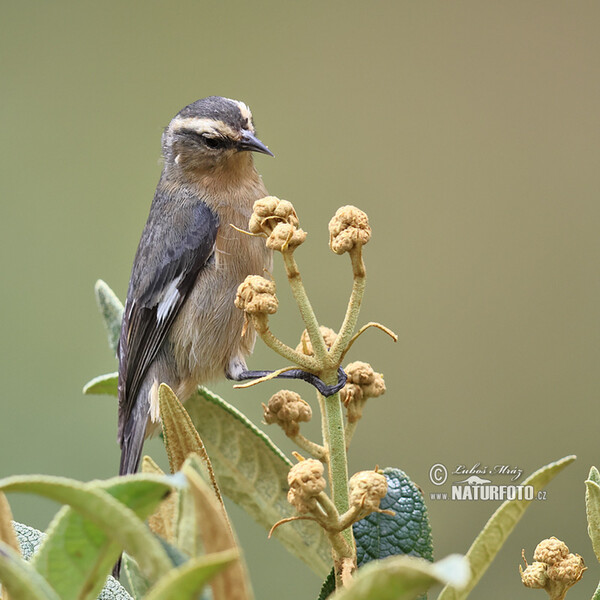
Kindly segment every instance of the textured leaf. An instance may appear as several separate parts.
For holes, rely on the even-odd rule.
[[[329,596],[335,592],[335,571],[333,568],[323,583],[317,600],[326,600]]]
[[[83,393],[87,395],[97,394],[100,395],[112,395],[116,397],[118,394],[118,372],[98,376],[88,382],[83,389]]]
[[[596,467],[592,466],[589,473],[588,478],[590,480],[594,482],[600,486],[600,473]]]
[[[144,600],[195,600],[201,590],[208,581],[238,558],[238,551],[233,549],[221,552],[191,559],[179,568],[171,570],[167,575],[163,576],[149,592]]]
[[[107,535],[103,530],[70,507],[65,506],[55,517],[49,527],[44,541],[32,562],[36,569],[52,586],[59,594],[62,600],[81,600],[85,598],[94,599],[103,586],[107,576],[121,552],[121,546]],[[104,482],[95,482],[97,486],[133,510],[140,519],[145,520],[171,488],[164,478],[138,476],[113,478]]]
[[[60,600],[59,596],[36,570],[28,563],[22,559],[17,551],[4,542],[0,541],[0,580],[11,595],[15,600]]]
[[[186,408],[206,447],[223,493],[239,505],[259,523],[268,530],[279,520],[296,515],[287,501],[287,474],[292,464],[264,433],[259,429],[240,412],[222,399],[204,388],[200,388],[198,393],[186,402]],[[321,577],[325,577],[332,567],[330,547],[321,528],[311,521],[295,521],[278,528],[274,534],[289,551],[300,558]]]
[[[381,501],[380,508],[394,511],[394,516],[375,512],[354,524],[353,528],[357,546],[358,567],[369,561],[399,554],[405,554],[433,560],[433,549],[430,525],[422,493],[403,471],[392,467],[382,470],[388,481],[388,493]]]
[[[596,480],[598,472],[593,466],[588,479],[585,483],[586,487],[586,493],[585,497],[586,503],[586,510],[588,526],[588,534],[591,540],[596,557],[600,562],[600,486]]]
[[[153,514],[149,516],[148,521],[149,526],[152,531],[170,543],[175,543],[176,531],[175,531],[178,518],[179,492],[173,491],[170,495],[161,502],[159,506]],[[157,475],[164,475],[162,469],[148,456],[143,456],[141,472],[143,473]]]
[[[116,353],[120,335],[121,323],[124,309],[122,304],[116,295],[108,285],[102,280],[98,280],[95,285],[95,290],[96,300],[104,321],[108,336],[109,345],[113,352]]]
[[[211,483],[214,494],[224,508],[223,502],[210,460],[203,443],[186,410],[170,387],[163,383],[159,388],[159,402],[164,441],[172,473],[179,471],[190,454],[195,454],[199,457],[201,472],[205,479]]]
[[[38,530],[18,522],[13,522],[14,529],[21,549],[21,553],[25,560],[30,560],[31,558],[41,545],[46,535]],[[103,589],[98,597],[98,600],[133,600],[127,592],[116,579],[109,575]]]
[[[169,570],[171,563],[164,550],[145,525],[132,510],[112,497],[109,493],[100,487],[100,482],[85,484],[67,478],[43,476],[16,476],[0,480],[0,490],[38,494],[61,503],[67,504],[119,543],[120,547],[135,557],[143,572],[152,579],[157,578]],[[132,479],[140,476],[131,476],[127,479]]]
[[[38,530],[18,522],[13,521],[13,525],[17,538],[19,544],[22,557],[26,560],[30,560],[34,553],[40,546],[46,535]]]
[[[196,516],[196,525],[200,530],[206,554],[232,550],[239,556],[238,546],[223,506],[215,497],[213,492],[191,464],[199,459],[191,455],[181,470],[188,481],[189,487],[193,497]],[[245,565],[240,558],[232,565],[213,579],[212,586],[214,600],[248,600],[253,598]]]
[[[437,600],[461,600],[467,597],[487,569],[531,502],[523,499],[519,500],[506,501],[495,511],[471,546],[467,554],[471,569],[471,577],[467,586],[459,592],[448,588],[443,589]],[[532,474],[521,485],[532,485],[534,489],[534,497],[541,490],[561,471],[575,460],[576,456],[567,456],[561,460],[548,464]]]
[[[122,567],[127,579],[127,582],[135,600],[141,600],[147,592],[150,586],[148,579],[142,575],[137,564],[128,554],[124,553],[122,559]]]
[[[370,562],[358,570],[350,587],[340,590],[331,596],[331,600],[413,600],[425,592],[432,586],[439,583],[460,587],[469,580],[469,567],[465,557],[458,555],[451,555],[435,564],[424,559],[408,556],[394,556]]]

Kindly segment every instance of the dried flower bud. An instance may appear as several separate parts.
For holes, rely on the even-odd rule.
[[[369,225],[368,218],[364,212],[353,206],[345,206],[338,209],[335,215],[331,220],[329,224],[330,240],[330,246],[333,252],[337,254],[342,254],[351,250],[356,246],[368,243],[371,235],[371,229]]]
[[[247,313],[254,314],[273,314],[277,311],[278,305],[278,301],[275,295],[275,282],[266,279],[260,276],[252,275],[247,277],[244,281],[238,288],[235,300],[235,306]]]
[[[525,568],[525,570],[520,569],[522,583],[527,587],[535,589],[541,589],[545,587],[548,579],[546,572],[547,566],[545,563],[539,562],[535,562]]]
[[[537,546],[534,552],[534,561],[544,562],[548,565],[552,565],[562,560],[569,554],[569,550],[565,543],[553,536],[548,539],[542,540]]]
[[[323,465],[320,461],[313,459],[306,459],[293,466],[288,473],[288,483],[290,487],[287,497],[289,503],[295,507],[298,513],[306,513],[316,508],[316,497],[326,488],[326,482],[323,476],[324,469]]]
[[[269,401],[267,406],[263,405],[264,409],[264,419],[266,423],[279,425],[285,431],[286,435],[293,437],[299,433],[299,422],[309,422],[312,416],[312,411],[310,405],[301,398],[299,394],[289,390],[281,390],[272,396]]]
[[[289,248],[293,249],[303,243],[306,238],[306,232],[293,226],[288,223],[278,223],[269,237],[266,242],[268,248],[281,252]]]
[[[379,510],[380,501],[387,493],[388,486],[386,477],[374,471],[361,471],[353,475],[349,481],[349,502],[351,506],[361,509],[368,513]]]
[[[296,348],[297,351],[308,356],[314,356],[314,351],[306,329],[302,333],[300,342]],[[335,331],[325,326],[321,326],[320,331],[326,346],[329,350],[335,341],[337,335]]]
[[[547,575],[551,580],[569,585],[569,587],[579,581],[583,575],[583,573],[586,569],[583,558],[576,554],[568,554],[564,559],[547,567]]]
[[[368,363],[357,361],[347,365],[345,370],[348,377],[347,383],[340,392],[340,397],[347,410],[347,417],[349,422],[355,422],[361,418],[364,405],[368,398],[380,396],[386,391],[385,383],[382,374],[376,373]]]
[[[552,600],[563,599],[568,589],[581,579],[586,568],[582,557],[576,554],[569,553],[568,547],[560,540],[554,537],[540,541],[534,552],[534,563],[527,567],[524,572],[520,567],[522,583],[528,587],[537,588],[543,588],[549,595]]]
[[[266,244],[272,250],[283,251],[289,248],[293,249],[304,242],[307,234],[299,227],[299,221],[293,206],[290,202],[269,196],[255,202],[249,224],[249,229],[251,233],[264,235],[268,237]]]

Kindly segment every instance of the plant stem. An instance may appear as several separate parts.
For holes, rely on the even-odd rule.
[[[349,508],[348,491],[348,473],[346,447],[344,431],[344,422],[339,392],[322,400],[325,410],[324,429],[323,434],[324,444],[329,456],[328,472],[331,489],[331,498],[339,514],[345,514]],[[341,533],[347,544],[347,552],[339,556],[339,548],[335,548],[334,564],[336,573],[336,580],[341,584],[341,569],[344,559],[350,559],[356,563],[356,551],[352,529],[350,526]],[[337,373],[331,372],[325,381],[328,383],[335,382],[337,378]]]
[[[268,326],[268,322],[264,319],[254,317],[253,322],[254,326],[264,343],[277,353],[291,362],[296,364],[306,370],[313,372],[320,367],[314,357],[308,356],[300,353],[285,344],[274,335],[270,330]]]
[[[282,254],[288,279],[295,299],[300,311],[301,317],[306,327],[307,332],[313,348],[314,355],[321,366],[327,359],[328,351],[320,331],[319,325],[307,294],[302,282],[301,276],[295,260],[292,251],[284,251]]]
[[[339,363],[351,341],[355,327],[357,322],[366,284],[366,271],[362,256],[362,246],[358,245],[350,251],[354,280],[351,295],[343,322],[341,326],[337,337],[330,351],[331,359],[333,363]]]

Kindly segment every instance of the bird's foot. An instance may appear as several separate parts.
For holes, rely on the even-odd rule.
[[[325,397],[331,396],[340,390],[346,384],[347,376],[344,370],[340,367],[338,370],[338,380],[336,384],[332,385],[328,385],[315,375],[301,369],[291,369],[280,373],[274,376],[274,378],[281,378],[298,379],[303,380],[312,385]],[[235,381],[242,381],[267,377],[275,372],[272,371],[253,371],[245,370],[238,373],[234,376],[227,374],[228,378]]]

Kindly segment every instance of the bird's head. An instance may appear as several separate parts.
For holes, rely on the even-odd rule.
[[[270,150],[256,136],[250,109],[242,102],[216,96],[212,96],[197,101],[183,108],[170,122],[163,135],[163,154],[167,165],[187,172],[206,173],[212,170],[238,166],[242,164],[252,164],[249,152],[259,152],[273,156]]]

